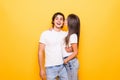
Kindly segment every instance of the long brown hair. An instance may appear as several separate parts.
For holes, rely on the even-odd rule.
[[[68,26],[67,24],[68,28],[68,34],[65,39],[66,45],[68,45],[69,41],[70,35],[75,34],[77,34],[78,42],[79,45],[79,41],[80,29],[80,20],[78,16],[74,14],[69,14],[67,18],[67,22]]]

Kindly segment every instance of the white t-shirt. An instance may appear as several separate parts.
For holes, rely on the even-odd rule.
[[[70,36],[69,43],[69,47],[70,47],[72,43],[78,43],[77,38],[78,40],[77,35],[78,34],[73,34]],[[64,57],[70,56],[73,52],[68,52],[70,53],[66,52],[65,47],[66,47],[64,42],[63,53],[63,57]]]
[[[53,66],[63,64],[63,59],[62,50],[64,42],[65,36],[66,36],[66,32],[62,31],[58,32],[54,30],[50,31],[48,30],[44,32],[43,32],[40,38],[39,42],[45,44],[45,64],[46,68],[48,66]]]

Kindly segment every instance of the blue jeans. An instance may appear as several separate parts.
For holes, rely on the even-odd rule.
[[[66,64],[65,65],[67,72],[68,76],[68,80],[78,80],[78,73],[79,63],[77,58],[75,58],[71,60]]]
[[[67,72],[65,67],[62,63],[62,65],[58,65],[54,66],[46,67],[47,80],[56,80],[57,76],[59,79],[60,80],[68,80]]]

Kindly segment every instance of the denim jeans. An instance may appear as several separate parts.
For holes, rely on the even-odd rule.
[[[57,76],[59,79],[60,80],[68,80],[67,72],[65,67],[62,63],[62,65],[58,65],[54,66],[46,67],[47,80],[56,80]]]
[[[68,76],[68,80],[78,80],[78,73],[79,63],[77,58],[75,58],[71,60],[66,64],[65,65],[67,72]]]

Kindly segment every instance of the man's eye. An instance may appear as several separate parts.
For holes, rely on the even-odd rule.
[[[60,18],[60,20],[63,20],[63,18]]]

